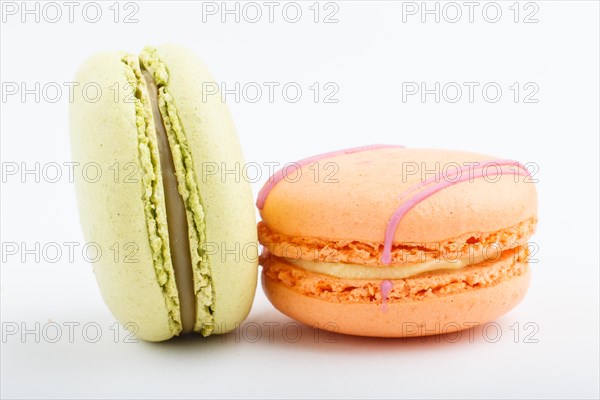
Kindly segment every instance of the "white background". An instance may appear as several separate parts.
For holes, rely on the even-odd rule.
[[[434,15],[407,15],[413,5],[386,1],[340,1],[321,9],[317,24],[311,2],[301,3],[302,17],[296,24],[284,20],[280,2],[270,24],[267,7],[261,1],[262,20],[250,24],[256,10],[247,7],[236,24],[235,15],[203,14],[202,2],[151,2],[118,5],[118,24],[110,2],[100,4],[102,16],[98,23],[86,22],[79,2],[70,23],[67,6],[59,2],[63,18],[52,24],[56,11],[38,3],[40,20],[3,2],[1,37],[1,154],[3,175],[1,201],[2,266],[1,271],[1,397],[354,397],[480,397],[595,398],[599,397],[598,290],[599,7],[597,2],[541,1],[517,4],[520,12],[516,23],[513,2],[499,2],[502,15],[497,23],[488,22],[481,13],[485,2],[478,4],[470,24],[467,6],[459,2],[463,18],[451,24],[456,9],[447,7],[436,24]],[[259,285],[253,310],[240,332],[207,340],[194,336],[161,344],[129,343],[100,298],[91,267],[81,256],[82,239],[73,188],[65,172],[56,184],[35,175],[6,174],[14,165],[29,168],[70,161],[67,87],[54,104],[55,92],[46,92],[37,103],[34,95],[9,94],[8,89],[24,83],[27,88],[71,82],[79,65],[92,53],[103,50],[139,51],[145,44],[184,43],[200,55],[227,89],[250,82],[295,82],[304,90],[299,102],[291,103],[277,89],[272,103],[265,92],[258,103],[227,97],[247,159],[261,164],[268,161],[289,162],[321,152],[372,143],[471,150],[538,164],[539,228],[532,240],[539,245],[530,292],[518,307],[486,328],[457,336],[404,340],[388,340],[329,335],[292,322],[269,305]],[[403,82],[449,83],[479,82],[472,104],[466,91],[457,103],[447,101],[454,91],[436,103],[432,96],[402,98]],[[309,86],[333,82],[339,89],[336,103],[315,102]],[[39,261],[22,250],[58,242],[65,254],[55,263],[42,253]],[[483,99],[480,87],[489,82],[496,82],[504,92],[496,104]],[[524,103],[527,82],[537,85],[536,103]],[[70,261],[64,242],[80,244]],[[517,103],[509,86],[518,81],[522,91]],[[124,16],[133,10],[138,23],[123,23]],[[334,10],[337,23],[323,23],[323,18]],[[534,11],[538,23],[523,23],[524,17]],[[15,256],[4,250],[13,242],[20,247]],[[486,18],[495,18],[493,6],[488,6]],[[255,195],[267,176],[252,186]],[[99,326],[102,336],[91,344]],[[59,325],[62,336],[52,343]],[[288,5],[286,18],[295,17]]]

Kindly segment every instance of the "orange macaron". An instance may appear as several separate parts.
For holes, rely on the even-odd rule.
[[[533,178],[525,166],[517,162],[469,152],[428,149],[410,149],[399,146],[373,145],[322,154],[289,165],[272,176],[260,192],[257,203],[262,219],[258,226],[259,240],[264,249],[260,259],[264,292],[275,307],[292,318],[315,327],[348,334],[385,337],[423,336],[461,330],[491,321],[510,310],[524,297],[530,281],[528,240],[535,231],[537,220],[537,196]]]

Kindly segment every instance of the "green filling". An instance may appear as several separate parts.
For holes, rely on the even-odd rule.
[[[210,335],[214,328],[213,306],[214,290],[211,279],[211,273],[206,252],[202,245],[206,240],[204,213],[196,178],[192,155],[172,97],[168,91],[169,74],[165,64],[160,60],[155,48],[146,47],[140,56],[140,62],[147,71],[151,73],[158,87],[158,104],[165,127],[172,155],[178,183],[178,190],[182,197],[186,208],[190,248],[194,281],[194,289],[196,297],[196,321],[193,329],[205,336]]]
[[[127,54],[123,56],[121,60],[126,67],[127,80],[137,101],[135,101],[136,124],[138,132],[138,156],[142,171],[141,176],[143,191],[142,197],[153,261],[153,265],[158,282],[164,295],[169,315],[169,328],[174,335],[178,335],[182,328],[179,299],[175,282],[175,276],[170,254],[170,250],[164,195],[160,170],[158,147],[155,136],[150,101],[146,91],[142,90],[145,86],[138,60],[136,56]]]

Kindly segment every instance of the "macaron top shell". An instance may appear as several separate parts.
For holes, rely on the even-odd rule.
[[[402,194],[427,179],[438,175],[438,181],[455,179],[458,169],[473,163],[481,163],[495,158],[485,155],[467,152],[430,149],[415,149],[396,147],[384,147],[329,157],[304,166],[297,171],[290,169],[288,177],[275,184],[266,199],[260,215],[270,230],[286,235],[333,240],[383,242],[389,219],[403,202]],[[485,172],[485,176],[450,185],[418,203],[403,216],[393,236],[393,243],[442,241],[472,232],[493,232],[535,217],[537,212],[537,197],[535,186],[527,176],[518,176],[516,162],[514,169],[503,170],[501,175],[494,174],[496,167],[490,166]]]

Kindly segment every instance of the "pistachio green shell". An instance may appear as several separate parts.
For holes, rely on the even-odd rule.
[[[131,71],[123,61],[124,53],[101,53],[90,58],[78,71],[77,82],[100,87],[103,95],[95,103],[84,98],[79,90],[71,106],[70,117],[73,161],[101,167],[102,177],[97,181],[80,177],[75,182],[83,230],[86,241],[96,243],[103,253],[94,270],[103,298],[118,321],[136,331],[137,336],[145,340],[162,341],[178,334],[181,329],[177,295],[169,253],[159,159],[153,157],[152,143],[145,143],[142,135],[144,122],[136,117],[136,104],[126,97],[127,84],[132,82]],[[215,81],[200,60],[192,52],[177,46],[159,46],[157,53],[169,72],[168,92],[171,96],[193,157],[195,176],[200,195],[205,224],[205,242],[197,245],[206,249],[212,286],[213,333],[222,333],[232,330],[245,319],[251,307],[255,292],[257,275],[257,242],[254,206],[249,183],[230,174],[223,179],[220,173],[206,174],[204,168],[241,168],[244,162],[241,150],[229,112],[218,96],[203,97],[204,83]],[[136,171],[132,179],[125,179],[127,174]],[[148,205],[155,207],[154,214],[149,213]],[[146,87],[141,81],[142,94]]]

